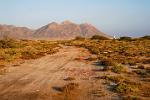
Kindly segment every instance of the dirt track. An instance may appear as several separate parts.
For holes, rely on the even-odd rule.
[[[96,65],[92,65],[91,62],[85,61],[85,59],[92,55],[86,50],[81,48],[69,47],[63,47],[59,52],[53,55],[49,55],[41,58],[39,59],[27,61],[24,63],[18,66],[13,67],[13,66],[9,67],[9,72],[4,75],[0,75],[0,100],[96,100],[103,99],[101,100],[110,99],[110,96],[104,96],[106,95],[103,90],[104,87],[101,87],[101,82],[93,80],[92,78],[96,76],[96,72],[92,70],[96,68]],[[79,85],[73,90],[69,90],[72,91],[66,94],[62,91],[57,90],[69,83],[75,83]],[[92,91],[100,92],[101,95],[102,93],[102,97],[100,96],[94,92],[92,94]],[[65,79],[69,77],[71,77],[74,79],[67,81],[63,79]]]

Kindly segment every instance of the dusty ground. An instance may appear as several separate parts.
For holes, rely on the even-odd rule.
[[[92,62],[86,61],[87,57],[93,56],[86,50],[81,48],[71,47],[63,47],[58,53],[51,55],[46,56],[39,59],[27,61],[24,63],[20,65],[16,66],[9,66],[8,71],[6,74],[0,76],[0,100],[103,100],[116,99],[118,98],[117,94],[114,93],[106,90],[107,87],[104,87],[103,82],[102,80],[96,80],[93,78],[97,76],[97,66]],[[73,89],[68,87],[66,91],[64,87],[70,83],[72,83],[76,84]],[[105,75],[105,71],[100,74]]]

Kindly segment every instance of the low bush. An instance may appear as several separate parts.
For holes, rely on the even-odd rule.
[[[116,92],[125,94],[134,93],[138,91],[139,90],[137,86],[136,85],[132,85],[124,82],[122,82],[118,83],[114,88],[114,92],[115,90]]]
[[[148,36],[141,37],[141,39],[145,39],[150,40],[150,36],[146,35]]]
[[[121,76],[104,76],[101,78],[106,80],[109,81],[116,83],[125,82],[130,81],[128,79]]]
[[[38,55],[37,54],[38,51],[34,48],[32,47],[28,47],[24,49],[21,53],[22,57],[20,58],[25,59],[33,59],[37,58]]]
[[[120,64],[116,65],[112,68],[112,71],[119,74],[119,73],[124,72],[126,71],[124,67]]]
[[[134,72],[139,75],[143,77],[150,77],[150,71],[145,69],[141,69],[139,70],[135,70]]]
[[[103,36],[97,35],[95,35],[90,38],[92,39],[95,40],[93,39],[104,40],[109,40],[109,38]]]
[[[0,40],[0,48],[4,48],[2,49],[9,48],[14,48],[18,47],[18,45],[15,40],[10,39],[8,40]]]
[[[123,36],[125,37],[120,37],[119,40],[122,41],[131,41],[133,39],[131,37]]]
[[[115,91],[119,93],[122,93],[126,94],[138,91],[141,84],[134,82],[133,82],[126,78],[121,76],[103,76],[102,79],[105,79],[107,81],[114,82],[116,84],[113,89]]]
[[[85,40],[85,38],[80,36],[78,36],[74,38],[76,39],[74,40]]]
[[[105,58],[98,58],[100,59],[99,63],[104,66],[112,66],[116,65],[116,61],[115,63],[111,58],[107,58],[103,57]]]

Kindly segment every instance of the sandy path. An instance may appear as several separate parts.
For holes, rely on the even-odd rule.
[[[0,100],[98,100],[101,98],[99,97],[92,96],[90,92],[94,90],[99,88],[102,89],[100,83],[92,79],[96,74],[92,69],[96,66],[83,60],[87,57],[91,55],[90,54],[87,50],[79,48],[71,47],[63,47],[59,52],[53,55],[49,55],[41,58],[40,59],[32,60],[28,61],[21,65],[16,67],[10,67],[10,72],[4,75],[0,75]],[[77,83],[79,86],[67,97],[60,91],[55,90],[53,87],[62,87],[69,83]],[[63,79],[67,77],[72,77],[75,79],[71,81],[66,81]],[[109,96],[104,97],[104,95],[102,100],[107,99],[109,99]]]

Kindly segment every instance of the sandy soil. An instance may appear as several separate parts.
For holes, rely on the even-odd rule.
[[[117,99],[116,94],[112,93],[109,93],[106,88],[108,88],[103,85],[103,81],[99,80],[95,80],[94,78],[98,75],[96,71],[97,67],[93,62],[88,62],[90,61],[84,60],[88,57],[93,56],[86,50],[81,48],[71,47],[64,47],[57,53],[52,55],[48,55],[39,59],[26,61],[26,62],[18,66],[10,66],[8,70],[10,71],[4,75],[0,75],[0,100],[102,100]],[[67,92],[62,90],[65,85],[69,84],[70,83],[74,83],[78,85],[74,88],[68,89]],[[101,73],[102,75],[106,73]],[[69,78],[73,78],[71,79],[69,81]]]

